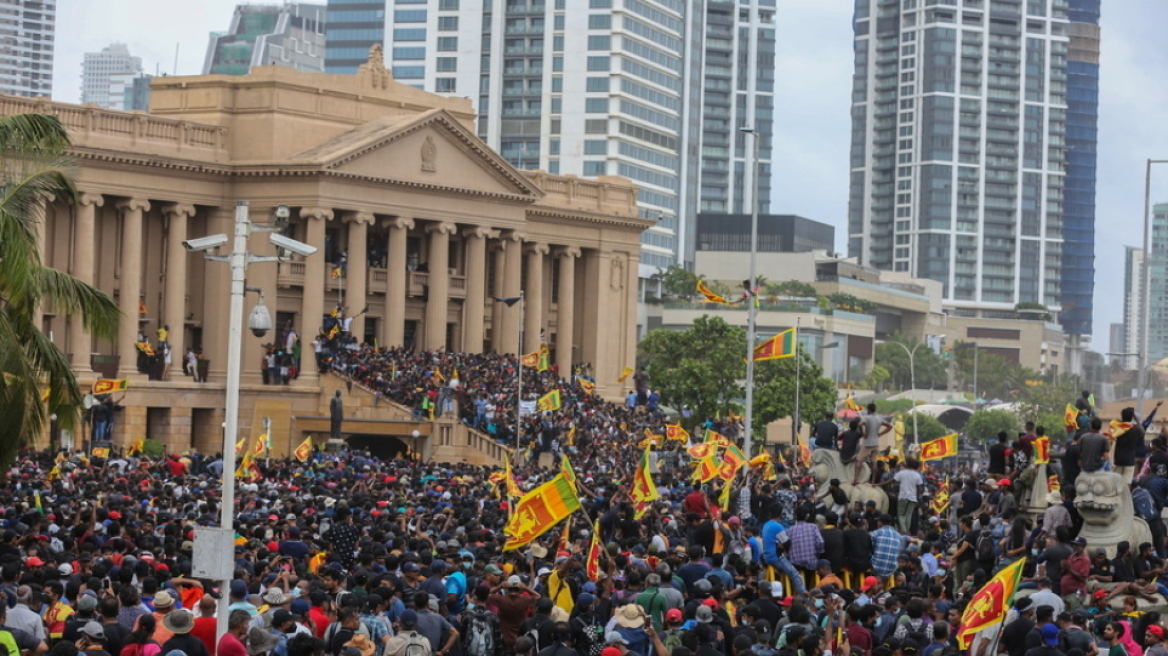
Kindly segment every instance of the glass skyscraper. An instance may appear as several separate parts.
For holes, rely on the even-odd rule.
[[[385,44],[386,0],[328,0],[326,18],[325,73],[354,74],[360,65],[368,61],[370,48],[375,44]]]
[[[1018,303],[1035,303],[1061,309],[1064,261],[1064,197],[1067,173],[1068,51],[1071,40],[1067,0],[857,0],[855,4],[855,70],[852,111],[853,129],[849,215],[849,253],[867,265],[936,280],[944,284],[944,305],[960,316],[1011,316]]]

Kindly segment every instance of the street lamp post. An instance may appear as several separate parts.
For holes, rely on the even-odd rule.
[[[899,345],[907,354],[910,361],[910,385],[914,393],[916,388],[915,383],[915,353],[918,348],[924,344],[924,342],[919,342],[915,344],[911,350],[903,343],[896,341],[892,341],[888,343]],[[914,440],[914,444],[919,446],[919,437],[917,415],[914,398],[913,418]]]
[[[235,447],[238,431],[244,298],[247,267],[250,263],[273,262],[286,259],[285,252],[290,251],[306,257],[315,253],[317,248],[277,234],[275,227],[256,227],[249,221],[249,201],[236,201],[233,252],[224,256],[211,254],[227,243],[229,238],[223,234],[183,241],[186,250],[204,253],[206,259],[230,263],[231,270],[231,287],[228,342],[224,437],[220,527],[229,530],[233,528],[234,519],[236,454]],[[271,233],[272,242],[282,255],[276,256],[257,256],[248,252],[248,238],[253,231]],[[216,643],[227,632],[230,598],[227,593],[231,582],[229,578],[222,582],[216,630]],[[271,329],[271,320],[261,300],[249,320],[250,328],[259,336]],[[287,208],[282,206],[277,211],[277,222],[287,218]],[[324,284],[323,281],[308,281],[308,284]]]
[[[757,282],[756,259],[758,236],[759,202],[760,135],[754,127],[741,127],[740,132],[751,135],[753,156],[751,228],[750,238],[749,273],[747,284],[747,348],[744,426],[745,437],[743,447],[745,457],[749,460],[751,456],[753,436],[752,426],[753,417],[754,377],[755,368],[754,355],[756,332],[756,298],[754,289]],[[796,406],[798,406],[798,386],[796,392]],[[796,358],[798,358],[798,350],[796,345]]]
[[[509,307],[519,304],[519,338],[517,346],[517,370],[516,413],[516,432],[514,460],[520,455],[522,435],[523,431],[521,410],[522,398],[523,339],[523,329],[525,318],[525,306],[524,291],[520,290],[519,295],[514,297],[493,297],[494,301],[502,303]]]
[[[1141,275],[1139,334],[1139,367],[1137,375],[1137,391],[1136,408],[1137,416],[1143,418],[1143,407],[1144,393],[1147,382],[1148,352],[1149,338],[1148,322],[1150,310],[1150,289],[1151,237],[1151,174],[1153,165],[1168,164],[1168,160],[1159,160],[1147,159],[1146,164],[1143,228],[1143,261]]]

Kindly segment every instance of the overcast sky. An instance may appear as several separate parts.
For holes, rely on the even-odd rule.
[[[1144,164],[1147,158],[1168,159],[1168,44],[1162,37],[1168,21],[1168,3],[1163,0],[1104,0],[1097,214],[1095,319],[1093,349],[1102,352],[1108,350],[1109,323],[1123,321],[1123,246],[1141,244]],[[778,41],[775,172],[773,207],[780,213],[793,213],[836,225],[838,250],[845,251],[850,131],[849,106],[852,65],[851,0],[779,0]],[[236,0],[58,0],[57,50],[54,77],[54,99],[73,102],[79,101],[81,61],[85,52],[96,51],[116,40],[128,44],[132,53],[142,57],[147,73],[200,74],[210,32],[227,29]],[[1168,164],[1153,172],[1153,198],[1168,201]]]

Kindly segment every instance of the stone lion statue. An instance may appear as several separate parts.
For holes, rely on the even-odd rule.
[[[837,450],[824,448],[812,451],[810,471],[816,482],[816,495],[820,500],[828,495],[830,480],[837,479],[841,482],[840,487],[847,495],[850,502],[854,503],[858,501],[864,503],[872,499],[880,512],[888,512],[888,497],[882,490],[870,484],[852,485],[855,475],[854,464],[843,464]],[[870,465],[864,464],[861,479],[870,479]]]
[[[1076,498],[1073,503],[1085,522],[1079,534],[1087,541],[1087,548],[1092,551],[1100,547],[1106,549],[1109,558],[1115,558],[1117,543],[1127,541],[1135,550],[1140,543],[1152,541],[1151,531],[1144,519],[1135,516],[1131,495],[1121,476],[1115,472],[1098,471],[1094,472],[1082,472],[1075,481]]]

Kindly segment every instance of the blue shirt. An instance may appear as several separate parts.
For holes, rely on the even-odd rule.
[[[902,546],[902,535],[890,526],[886,525],[872,532],[873,551],[871,559],[873,572],[880,577],[889,577],[895,572]]]
[[[759,563],[761,559],[762,544],[757,536],[753,536],[748,538],[747,542],[750,547],[752,556],[752,562]]]
[[[768,565],[775,565],[778,561],[778,555],[777,548],[779,535],[784,531],[782,524],[777,521],[772,519],[764,524],[761,535],[762,545],[763,562]]]
[[[467,583],[465,575],[460,571],[456,571],[447,577],[446,582],[446,589],[447,595],[455,595],[456,599],[453,603],[449,604],[449,609],[452,613],[457,612],[461,612],[465,604],[465,598],[467,591]]]

